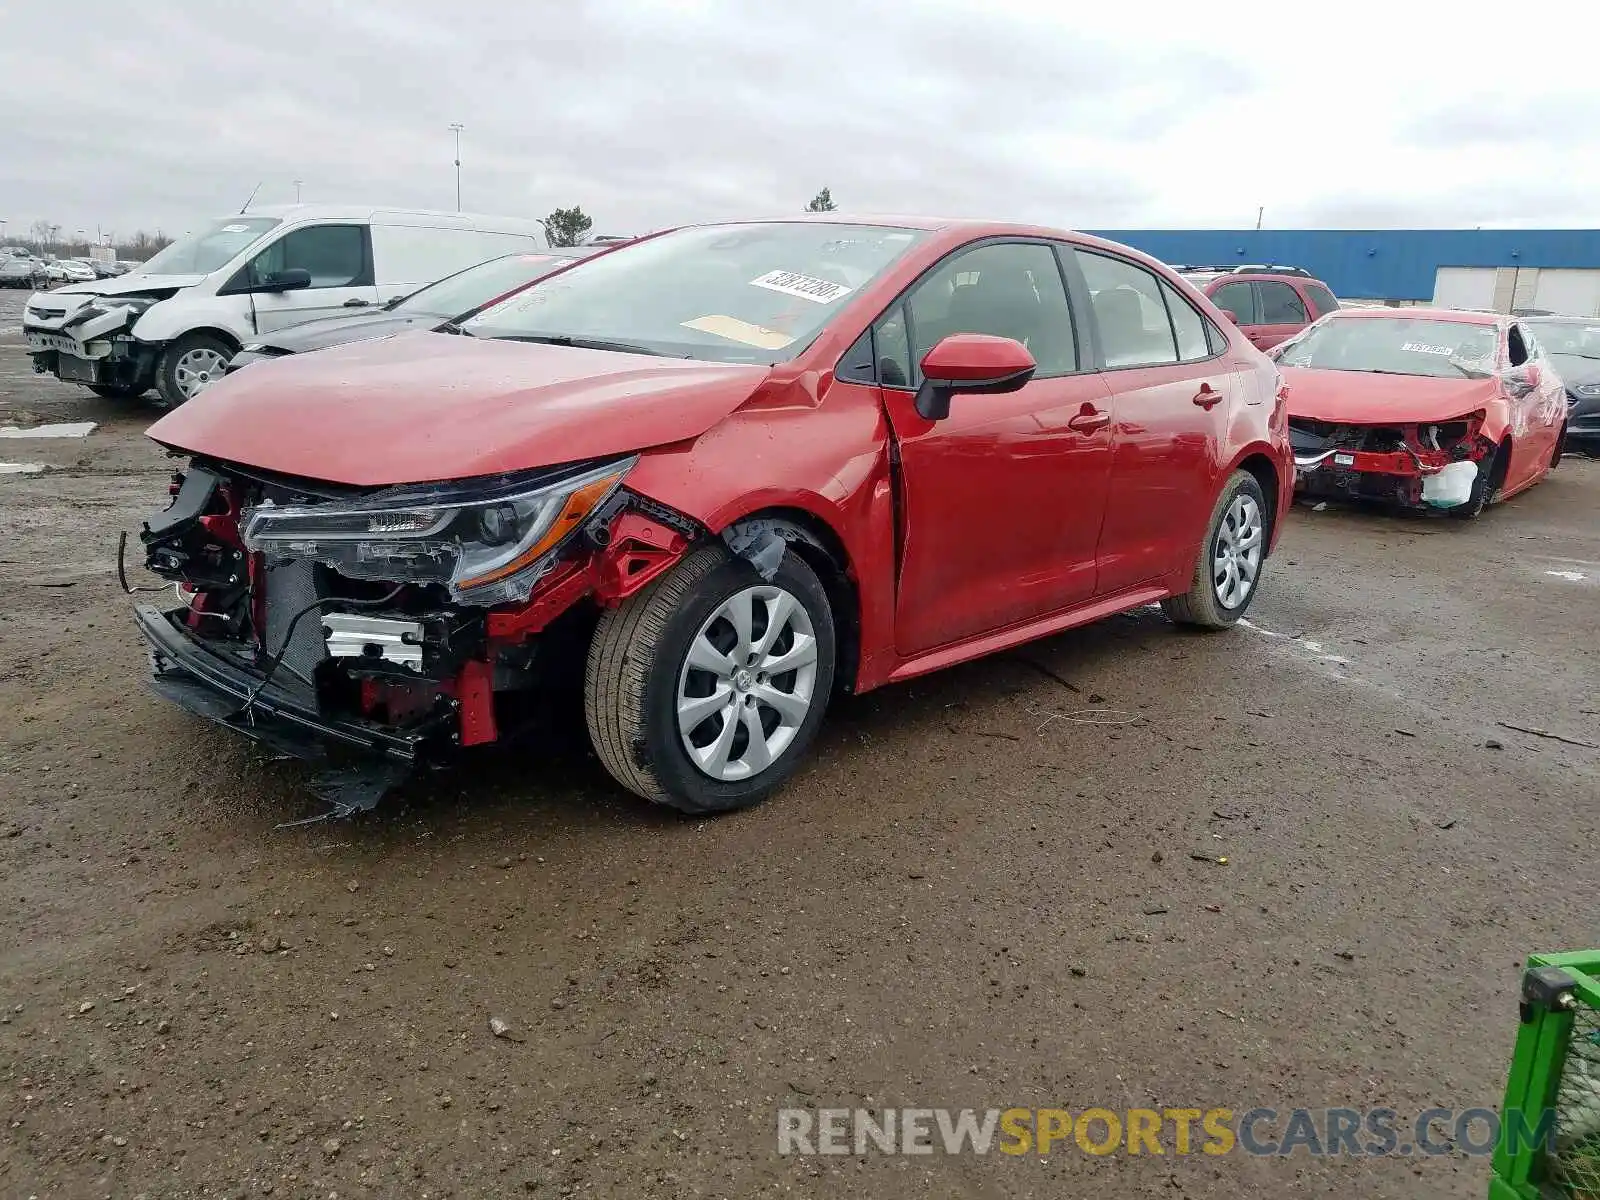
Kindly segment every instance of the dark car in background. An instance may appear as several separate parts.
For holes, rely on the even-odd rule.
[[[1600,318],[1536,317],[1524,321],[1562,377],[1567,397],[1567,447],[1592,456],[1600,456]]]
[[[1228,266],[1179,266],[1174,268],[1218,307],[1230,315],[1252,343],[1264,352],[1295,335],[1311,323],[1341,307],[1329,288],[1303,268],[1270,264]]]
[[[46,282],[45,262],[27,253],[12,253],[0,257],[0,287],[38,289]]]
[[[273,333],[269,338],[245,344],[226,366],[225,374],[232,374],[252,363],[385,336],[409,330],[434,330],[446,323],[473,315],[476,311],[597,250],[585,248],[553,249],[513,254],[482,262],[435,282],[379,308],[302,323]]]

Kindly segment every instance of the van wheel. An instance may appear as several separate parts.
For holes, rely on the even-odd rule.
[[[1163,611],[1174,623],[1212,630],[1229,628],[1243,616],[1256,592],[1265,562],[1268,535],[1266,501],[1258,481],[1248,471],[1235,470],[1217,499],[1188,592],[1162,600]]]
[[[832,613],[822,583],[799,555],[786,553],[771,581],[764,578],[747,562],[714,543],[690,553],[669,574],[601,617],[590,647],[585,678],[585,714],[591,740],[604,767],[619,783],[648,800],[694,815],[744,808],[765,799],[794,772],[820,727],[833,684],[835,635]]]
[[[164,351],[157,371],[157,389],[167,405],[174,408],[191,399],[223,376],[226,365],[236,352],[236,347],[211,334],[189,333],[175,340]]]

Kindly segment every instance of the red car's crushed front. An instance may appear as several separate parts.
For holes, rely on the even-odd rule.
[[[1473,514],[1497,495],[1507,495],[1536,481],[1552,461],[1559,432],[1559,382],[1540,364],[1536,347],[1521,345],[1512,319],[1489,314],[1417,308],[1345,310],[1322,320],[1273,352],[1288,389],[1291,439],[1296,456],[1297,490],[1312,496],[1373,500]]]

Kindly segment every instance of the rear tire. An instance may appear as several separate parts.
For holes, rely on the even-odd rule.
[[[1269,536],[1267,503],[1259,483],[1248,471],[1236,470],[1228,480],[1214,506],[1188,592],[1160,601],[1164,612],[1175,624],[1210,630],[1228,629],[1242,617],[1258,590]]]
[[[590,646],[585,677],[585,716],[591,741],[604,767],[618,783],[648,800],[688,814],[705,814],[742,808],[763,801],[796,770],[821,724],[832,688],[836,640],[832,615],[824,587],[800,555],[786,553],[771,581],[763,579],[748,562],[713,543],[691,552],[667,575],[601,617]],[[728,615],[743,612],[746,638],[739,641],[739,623]],[[733,670],[707,669],[697,664],[724,661]],[[788,667],[768,676],[762,666]]]
[[[88,390],[100,397],[115,400],[133,400],[143,395],[149,389],[144,386],[126,386],[93,384],[88,386]]]
[[[211,334],[195,332],[183,335],[167,346],[158,364],[156,384],[159,394],[170,408],[176,408],[222,377],[226,364],[237,351],[236,347]]]

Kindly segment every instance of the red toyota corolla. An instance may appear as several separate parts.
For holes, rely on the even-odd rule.
[[[1477,517],[1487,505],[1537,483],[1561,460],[1566,413],[1564,385],[1527,328],[1510,316],[1448,309],[1340,309],[1272,351],[1289,392],[1290,425],[1300,489],[1308,495],[1378,500],[1410,507],[1441,509],[1456,517]]]
[[[513,735],[540,687],[577,659],[591,740],[608,772],[639,795],[690,813],[728,809],[759,801],[797,768],[835,690],[864,691],[1156,601],[1180,624],[1226,628],[1249,606],[1293,489],[1292,457],[1277,370],[1194,289],[1155,261],[1117,244],[1042,228],[919,220],[856,221],[828,218],[691,227],[639,240],[544,281],[454,330],[411,333],[263,364],[225,379],[151,428],[152,438],[190,459],[142,535],[150,570],[178,583],[181,605],[137,608],[161,693],[252,736],[309,756],[337,742],[398,765]],[[338,798],[339,811],[375,804],[382,781]]]

